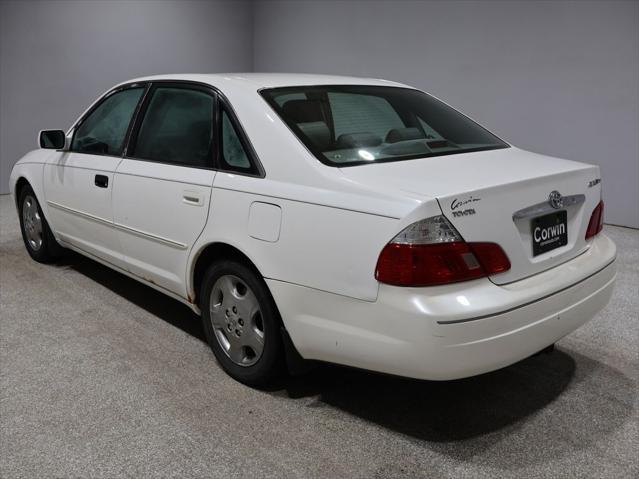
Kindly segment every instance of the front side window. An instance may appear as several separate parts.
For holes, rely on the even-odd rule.
[[[213,143],[214,99],[212,95],[202,91],[171,87],[158,87],[154,91],[139,130],[131,157],[188,166],[205,167],[212,167]]]
[[[75,133],[72,143],[71,150],[75,152],[118,156],[122,154],[126,134],[133,115],[145,88],[140,87],[123,90],[112,94],[99,104],[83,121]]]
[[[310,86],[266,89],[261,92],[264,98],[298,137],[323,163],[333,166],[352,166],[377,162],[394,161],[509,147],[504,142],[465,116],[423,92],[407,88],[376,86]]]

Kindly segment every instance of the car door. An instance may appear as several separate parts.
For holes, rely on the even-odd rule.
[[[143,105],[133,132],[127,153],[115,173],[113,197],[114,218],[127,267],[133,273],[154,284],[186,298],[185,273],[189,251],[206,224],[214,176],[214,157],[216,150],[214,130],[216,105],[216,94],[208,88],[184,83],[156,83],[152,87]]]
[[[131,123],[145,90],[144,85],[131,85],[111,92],[98,101],[81,119],[73,129],[70,149],[51,156],[44,168],[44,189],[51,223],[62,240],[88,253],[118,266],[123,265],[117,234],[113,221],[112,197],[114,173],[122,158],[122,154]]]

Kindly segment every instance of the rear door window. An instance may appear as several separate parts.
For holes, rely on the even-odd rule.
[[[232,171],[252,175],[258,175],[259,171],[248,150],[246,141],[244,140],[239,128],[234,120],[225,107],[221,108],[220,143],[221,141],[220,166],[221,170]]]
[[[215,103],[213,95],[199,90],[175,87],[161,86],[155,88],[139,129],[133,150],[130,156],[134,158],[193,167],[213,167],[214,129],[214,119]]]

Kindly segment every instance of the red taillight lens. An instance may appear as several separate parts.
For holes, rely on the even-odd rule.
[[[466,243],[451,223],[444,216],[440,215],[421,220],[408,226],[397,235],[384,248],[380,254],[376,269],[375,276],[378,281],[397,286],[426,286],[447,284],[474,279],[510,270],[510,263],[507,256],[499,245],[492,243]]]
[[[420,286],[442,284],[472,279],[483,276],[482,268],[476,260],[472,257],[472,253],[466,243],[450,243],[417,245],[389,243],[382,251],[379,258],[376,271],[376,279],[384,283],[401,286]],[[470,259],[469,264],[464,259]]]
[[[501,273],[509,270],[511,266],[510,262],[506,254],[498,244],[492,243],[469,243],[469,246],[482,267],[486,275],[491,275]]]
[[[603,226],[603,222],[604,204],[601,200],[595,209],[594,209],[590,219],[586,233],[585,238],[586,239],[593,237],[602,231]]]
[[[390,243],[385,246],[381,253],[378,261],[375,275],[377,280],[384,283],[399,286],[429,286],[446,284],[474,279],[510,270],[510,263],[505,253],[499,245],[492,243],[478,243],[450,242],[437,244],[402,244]]]

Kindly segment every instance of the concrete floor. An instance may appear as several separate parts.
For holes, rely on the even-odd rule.
[[[607,226],[606,231],[619,246],[619,276],[612,302],[597,318],[563,340],[555,353],[532,358],[500,371],[475,378],[445,383],[420,382],[325,366],[304,377],[289,380],[280,390],[256,391],[234,382],[221,371],[204,341],[198,318],[182,305],[92,261],[73,254],[58,265],[44,266],[30,260],[22,244],[10,197],[0,197],[0,477],[26,477],[185,477],[340,477],[383,478],[390,477],[467,478],[524,477],[639,477],[639,423],[637,397],[639,374],[639,231]]]

